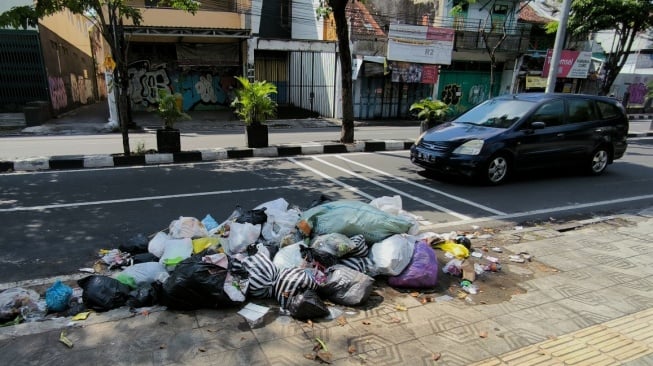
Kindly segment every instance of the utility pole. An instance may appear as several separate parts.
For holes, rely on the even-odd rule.
[[[548,93],[554,93],[561,53],[564,45],[565,36],[570,10],[572,0],[563,0],[562,10],[560,14],[560,18],[556,35],[554,47],[551,60],[550,60],[548,77],[545,92]]]

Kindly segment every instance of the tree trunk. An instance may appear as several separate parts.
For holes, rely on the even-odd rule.
[[[340,140],[341,143],[354,143],[354,137],[353,99],[352,94],[352,66],[351,53],[349,45],[349,29],[345,10],[348,0],[329,0],[329,4],[332,8],[336,27],[336,32],[338,40],[339,56],[342,71],[342,126]]]

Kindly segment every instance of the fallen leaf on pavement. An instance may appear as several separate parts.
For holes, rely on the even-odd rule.
[[[410,295],[413,297],[417,297],[421,294],[418,292],[412,292]]]
[[[203,348],[199,348],[198,351],[201,352],[206,352],[206,349]]]
[[[312,353],[308,354],[304,354],[304,356],[305,358],[310,360],[314,360],[316,359],[316,355]]]
[[[319,360],[326,363],[331,363],[332,356],[330,352],[319,351],[321,352],[317,352],[317,358],[321,359]]]
[[[396,305],[396,310],[403,311],[407,311],[407,308],[405,306],[401,305]]]
[[[371,322],[369,321],[362,321],[362,324],[365,325],[371,325]]]
[[[488,332],[486,331],[481,331],[479,334],[480,337],[483,338],[487,338],[488,334]]]
[[[341,316],[337,318],[337,321],[338,325],[343,326],[347,324],[347,321],[345,317],[343,316]]]
[[[441,353],[437,352],[438,353],[432,353],[432,360],[434,361],[438,361],[441,357]]]
[[[348,352],[350,355],[355,353],[356,351],[356,350],[355,346],[352,345],[348,347]]]

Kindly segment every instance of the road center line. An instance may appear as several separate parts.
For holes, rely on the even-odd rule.
[[[288,189],[297,187],[294,185],[287,185],[283,186],[279,186],[243,189],[204,192],[181,194],[143,197],[109,200],[95,201],[85,202],[67,203],[35,206],[0,209],[0,212],[33,211],[62,208],[99,205],[132,202],[155,200],[172,199],[177,198],[192,197],[238,193],[273,190],[288,188]]]
[[[362,164],[339,155],[338,154],[337,158],[362,167],[364,168],[400,181],[438,194],[466,204],[483,210],[492,213],[496,215],[506,215],[506,213],[480,204],[433,188],[427,186],[422,184],[411,181],[407,179],[395,176],[388,173],[369,166]]]
[[[458,219],[465,220],[471,219],[470,217],[456,212],[448,209],[442,206],[437,205],[392,187],[369,178],[363,176],[354,172],[338,166],[334,164],[328,162],[318,157],[311,157],[315,160],[351,175],[383,188],[399,194],[399,195],[404,196],[427,206],[438,210],[458,218]]]
[[[370,200],[370,201],[376,198],[362,191],[355,187],[351,186],[332,177],[324,173],[305,164],[300,162],[293,158],[287,158],[287,160],[292,162],[299,166],[316,174],[332,182],[345,188]]]

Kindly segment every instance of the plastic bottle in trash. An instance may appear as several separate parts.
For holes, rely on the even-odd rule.
[[[478,290],[477,286],[467,280],[463,280],[460,284],[463,290],[468,293],[473,294],[477,294]]]

